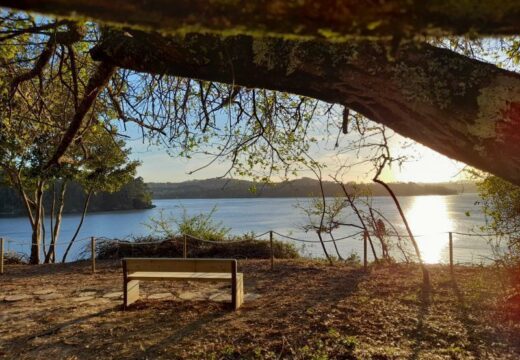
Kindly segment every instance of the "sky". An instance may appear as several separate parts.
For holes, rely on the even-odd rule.
[[[215,163],[190,175],[190,172],[207,164],[213,158],[205,156],[195,156],[191,159],[169,156],[164,146],[152,146],[145,143],[137,136],[127,143],[132,150],[132,158],[142,162],[137,175],[143,177],[146,182],[178,182],[219,177],[224,175],[231,164],[227,161]],[[410,158],[401,166],[394,165],[385,169],[381,178],[389,182],[445,182],[461,180],[465,178],[461,172],[465,165],[451,159],[417,143],[407,140],[411,145],[403,149],[402,144],[405,139],[398,135],[392,139],[391,148],[395,155],[402,154]],[[325,173],[325,179],[336,172],[338,161],[348,160],[348,156],[356,157],[352,154],[339,159],[335,153],[325,148],[313,153],[314,158],[327,166]],[[371,166],[367,165],[359,165],[342,177],[344,181],[370,182],[373,175]],[[300,171],[296,177],[313,176],[309,171]]]

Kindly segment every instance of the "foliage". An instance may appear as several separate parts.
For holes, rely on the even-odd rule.
[[[342,222],[345,222],[343,211],[348,207],[348,203],[342,198],[338,197],[331,199],[327,199],[324,203],[321,198],[314,197],[310,199],[309,204],[305,205],[300,203],[296,205],[308,218],[308,223],[303,226],[305,231],[318,231],[330,234],[341,225]],[[320,222],[321,214],[324,214],[324,219]]]
[[[165,237],[173,237],[179,235],[189,235],[201,239],[213,241],[220,241],[227,237],[231,229],[222,225],[222,222],[218,222],[214,220],[214,215],[217,210],[215,205],[209,213],[202,213],[195,215],[189,215],[186,208],[182,207],[182,214],[180,219],[172,214],[167,215],[161,210],[158,218],[151,217],[144,225],[151,230],[153,234]],[[176,226],[176,229],[172,228],[172,224]]]
[[[345,260],[346,263],[352,265],[360,265],[361,263],[361,259],[358,253],[352,251],[350,254]]]
[[[498,234],[494,246],[495,254],[500,263],[513,267],[517,267],[520,262],[520,187],[514,185],[496,176],[486,175],[478,184],[479,194],[482,199],[482,207],[487,220],[487,224],[481,228],[485,231]]]
[[[51,225],[55,221],[50,232],[51,240],[48,253],[43,245],[46,262],[55,260],[54,249],[59,235],[68,183],[72,181],[80,183],[89,195],[97,191],[114,192],[134,177],[138,163],[129,159],[130,152],[119,137],[115,126],[105,127],[99,121],[101,114],[108,115],[104,99],[85,103],[81,99],[90,97],[100,86],[91,85],[91,81],[98,73],[81,39],[93,28],[91,24],[41,18],[36,19],[21,13],[9,13],[1,11],[3,16],[0,29],[3,36],[0,40],[3,44],[13,39],[17,45],[9,45],[17,51],[0,52],[0,62],[6,65],[0,69],[0,167],[4,182],[18,191],[32,228],[31,263],[38,263],[41,251],[40,242],[45,243],[44,214],[51,215]],[[51,205],[46,209],[44,205],[47,191],[51,193]],[[70,137],[72,127],[79,136]],[[56,183],[61,189],[56,197]]]

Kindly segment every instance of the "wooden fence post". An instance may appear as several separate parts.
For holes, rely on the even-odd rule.
[[[450,271],[453,272],[453,265],[454,267],[453,260],[453,236],[452,232],[449,232],[449,255],[450,267]]]
[[[2,238],[0,238],[0,274],[3,274],[4,272],[4,239]]]
[[[95,260],[96,256],[95,241],[95,237],[91,237],[91,253],[92,269],[92,273],[95,273],[96,269],[96,265]]]
[[[270,262],[271,270],[275,269],[274,268],[274,256],[273,239],[273,230],[269,231],[270,241]]]
[[[184,236],[183,247],[183,257],[186,258],[187,258],[187,237],[184,233],[183,238]]]
[[[363,262],[364,270],[367,271],[368,264],[367,253],[367,239],[368,235],[367,231],[364,231],[363,236]]]

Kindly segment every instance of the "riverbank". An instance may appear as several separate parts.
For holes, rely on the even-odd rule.
[[[430,266],[434,289],[428,293],[421,291],[420,273],[416,267],[404,265],[373,267],[368,274],[358,267],[339,265],[331,267],[322,262],[306,260],[277,261],[273,272],[266,260],[239,261],[239,270],[244,273],[246,300],[239,312],[230,312],[226,303],[228,290],[203,284],[158,282],[143,283],[142,292],[147,295],[128,312],[121,311],[121,272],[118,261],[103,261],[98,264],[98,273],[91,275],[89,262],[37,266],[11,265],[0,279],[2,286],[0,300],[0,358],[35,359],[62,358],[86,359],[157,358],[203,358],[228,359],[251,358],[315,358],[327,354],[328,358],[355,359],[517,359],[520,355],[518,302],[506,301],[497,273],[489,267],[456,267],[453,279],[445,266]]]

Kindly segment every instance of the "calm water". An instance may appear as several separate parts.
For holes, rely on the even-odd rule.
[[[147,210],[116,212],[94,213],[88,214],[78,240],[82,240],[72,249],[70,260],[77,258],[88,244],[87,238],[91,236],[115,238],[120,238],[150,234],[149,229],[143,224],[151,217],[158,217],[160,211],[180,217],[184,208],[190,214],[208,212],[217,205],[217,211],[214,216],[216,220],[231,228],[234,235],[253,231],[258,234],[271,230],[298,238],[312,240],[317,240],[316,234],[306,232],[301,228],[308,221],[300,209],[295,208],[295,204],[308,204],[309,199],[301,198],[263,199],[204,199],[154,200],[156,208]],[[472,232],[484,223],[484,217],[475,203],[478,199],[477,194],[462,194],[464,195],[402,197],[400,200],[414,233],[421,236],[417,237],[424,258],[428,263],[447,262],[448,231]],[[6,248],[28,254],[30,241],[30,227],[27,219],[22,217],[16,218],[0,218],[0,236],[6,239]],[[486,240],[480,237],[473,237],[454,235],[454,256],[457,262],[484,262],[490,255],[490,248]],[[389,197],[375,197],[372,205],[380,211],[404,234],[404,229],[394,205]],[[80,215],[66,215],[63,222],[58,250],[58,257],[60,260],[64,247],[74,232]],[[341,254],[346,257],[353,252],[362,254],[362,242],[360,236],[338,242]],[[323,253],[319,244],[307,243],[302,248],[302,243],[296,244],[305,255],[320,257]],[[336,237],[352,234],[358,230],[345,228],[338,231]],[[356,222],[353,214],[347,213],[342,219],[346,222]],[[332,244],[328,243],[327,249],[333,254]],[[465,214],[469,211],[471,216]]]

